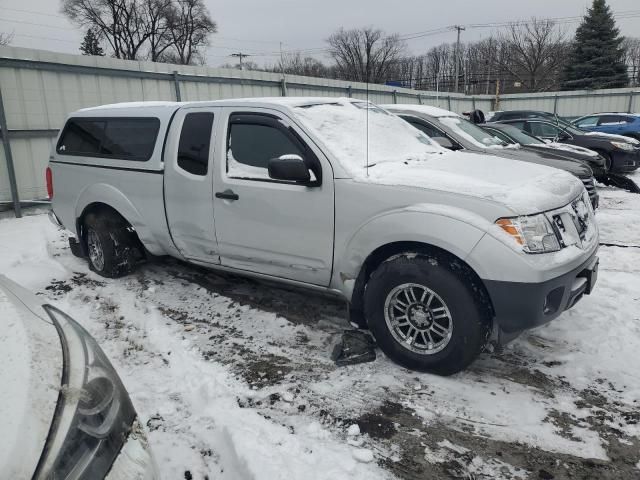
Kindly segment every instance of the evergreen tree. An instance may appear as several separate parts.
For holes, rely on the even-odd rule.
[[[80,47],[80,51],[85,55],[104,56],[104,52],[101,46],[100,46],[98,38],[95,34],[92,29],[88,29],[86,34]]]
[[[624,62],[624,50],[622,46],[623,39],[620,35],[611,11],[605,0],[593,0],[593,4],[577,30],[565,72],[563,86],[564,90],[575,89],[590,89],[626,87],[629,80],[626,66]]]

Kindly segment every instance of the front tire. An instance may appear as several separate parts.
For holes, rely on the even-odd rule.
[[[382,351],[394,361],[410,369],[444,375],[451,375],[464,369],[477,357],[484,347],[489,336],[490,324],[486,309],[475,293],[471,280],[464,270],[446,257],[410,254],[384,261],[372,274],[366,288],[364,302],[368,325]]]
[[[89,266],[91,270],[104,277],[111,278],[116,278],[124,276],[132,271],[140,254],[137,244],[135,233],[130,231],[126,222],[114,214],[107,213],[101,214],[90,213],[86,217],[84,223],[86,248]]]

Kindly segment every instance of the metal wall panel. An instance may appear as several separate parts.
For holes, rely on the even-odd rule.
[[[69,113],[82,108],[125,101],[176,100],[178,88],[182,101],[209,100],[233,98],[283,96],[282,76],[276,73],[244,71],[196,66],[184,66],[65,54],[12,47],[0,47],[0,85],[9,130],[33,130],[31,138],[10,138],[21,200],[37,199],[45,197],[44,172],[53,140],[52,131],[60,128]],[[286,75],[286,96],[351,97],[383,104],[399,103],[433,105],[460,113],[477,108],[487,111],[494,110],[494,97],[490,95],[467,96],[459,94],[428,92],[354,82]],[[631,97],[631,88],[605,91],[504,95],[500,100],[500,109],[530,109],[551,111],[555,108],[560,115],[575,116],[601,111],[627,111],[631,99],[633,111],[640,110],[640,90]],[[0,146],[0,202],[11,201],[5,158]]]

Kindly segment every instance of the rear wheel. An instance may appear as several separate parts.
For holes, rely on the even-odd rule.
[[[425,256],[400,256],[382,263],[372,275],[366,287],[364,303],[368,325],[382,351],[393,360],[408,368],[444,375],[450,375],[464,369],[476,358],[486,344],[490,329],[490,324],[486,309],[475,297],[473,286],[460,269],[454,268],[449,259]]]
[[[136,235],[128,226],[122,218],[113,213],[89,213],[84,220],[86,249],[90,269],[102,276],[110,278],[115,278],[123,276],[131,272],[141,255]]]

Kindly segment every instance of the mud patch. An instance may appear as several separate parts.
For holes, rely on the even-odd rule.
[[[241,366],[241,373],[246,382],[253,387],[258,389],[274,385],[281,383],[292,370],[289,358],[271,354],[266,354],[258,358],[251,360]]]

